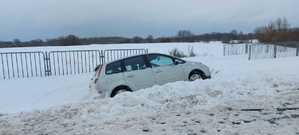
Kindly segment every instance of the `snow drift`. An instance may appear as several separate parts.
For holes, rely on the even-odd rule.
[[[112,99],[100,99],[95,96],[89,100],[81,103],[72,104],[51,108],[47,110],[5,115],[0,115],[0,133],[5,135],[8,134],[281,134],[285,133],[290,134],[298,134],[299,130],[299,110],[294,110],[278,111],[274,108],[294,108],[299,107],[299,74],[298,70],[299,58],[288,58],[273,60],[269,60],[247,61],[241,58],[231,57],[226,59],[216,59],[192,58],[188,60],[202,61],[212,68],[212,74],[213,78],[210,80],[200,80],[192,82],[179,82],[171,83],[161,86],[156,86],[131,93],[123,93]],[[252,112],[244,112],[241,110],[250,108],[261,108],[266,111]]]

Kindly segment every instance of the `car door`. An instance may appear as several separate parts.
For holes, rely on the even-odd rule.
[[[123,63],[125,68],[124,77],[129,86],[132,90],[136,90],[144,88],[150,87],[155,84],[155,77],[151,69],[145,61],[145,56],[141,55],[143,56],[139,56],[128,58],[123,60]]]
[[[182,64],[177,64],[174,62],[174,58],[171,57],[166,55],[158,54],[150,54],[147,59],[152,68],[158,82],[156,83],[159,84],[164,84],[170,82],[180,81],[184,80],[184,70],[181,65]]]
[[[102,87],[100,88],[107,90],[108,93],[110,89],[111,90],[120,85],[123,85],[125,83],[123,74],[124,70],[124,68],[122,66],[122,61],[116,61],[111,63],[110,63],[106,65],[105,70],[105,74],[102,79],[104,80],[103,83],[104,84],[98,87]]]

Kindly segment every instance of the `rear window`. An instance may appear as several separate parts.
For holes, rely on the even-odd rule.
[[[106,66],[106,69],[105,73],[108,74],[114,74],[119,73],[123,71],[121,65],[121,61],[119,61],[111,63]]]
[[[136,56],[138,57],[129,58],[124,60],[124,64],[126,71],[142,70],[147,68],[144,58],[144,56]]]

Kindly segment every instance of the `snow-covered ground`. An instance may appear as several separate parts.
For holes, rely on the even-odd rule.
[[[299,110],[295,109],[299,107],[299,57],[247,61],[247,57],[239,56],[222,56],[222,47],[220,43],[213,43],[210,45],[194,46],[198,56],[186,60],[203,62],[211,68],[213,78],[209,80],[200,80],[192,82],[175,82],[160,86],[156,86],[131,93],[124,93],[112,99],[100,99],[88,91],[88,85],[89,75],[45,78],[41,79],[0,81],[0,90],[5,94],[0,95],[0,135],[21,134],[120,134],[176,134],[181,135],[212,134],[235,134],[283,134],[294,135],[299,134]],[[144,44],[152,52],[169,52],[167,51],[177,44],[169,44],[163,49],[160,43],[157,48]],[[246,111],[241,109],[264,109],[260,111]],[[277,108],[288,108],[291,110],[277,110]],[[27,111],[22,113],[14,113],[20,111]],[[187,42],[183,47],[188,48]],[[136,48],[134,44],[131,48]]]
[[[13,52],[34,51],[45,51],[76,50],[91,50],[96,49],[100,50],[113,49],[142,49],[146,48],[151,52],[157,52],[164,53],[168,54],[172,49],[176,48],[187,53],[189,48],[190,50],[193,46],[194,48],[195,53],[199,56],[222,56],[223,54],[223,43],[221,42],[208,42],[210,43],[202,42],[198,42],[194,43],[155,43],[135,44],[106,44],[98,45],[96,44],[92,45],[72,46],[60,47],[62,46],[42,47],[33,47],[13,48],[5,48],[1,49],[0,47],[0,52]]]
[[[88,89],[88,84],[92,74],[79,75],[73,76],[54,77],[40,78],[22,79],[12,80],[0,80],[0,89],[2,92],[0,95],[0,113],[13,113],[23,111],[30,111],[36,109],[43,109],[54,106],[61,105],[68,103],[80,102],[88,100],[90,96]],[[148,48],[150,52],[157,52],[164,53],[168,54],[172,49],[176,48],[187,53],[189,48],[193,47],[196,54],[201,57],[209,57],[209,58],[222,56],[222,42],[217,42],[205,43],[201,42],[199,43],[169,43],[147,44],[122,44],[94,45],[78,46],[56,47],[37,47],[15,48],[8,48],[0,49],[0,52],[7,52],[30,51],[43,51],[66,50],[86,50],[97,49],[101,50],[108,49],[112,49],[119,48],[117,49],[140,48]]]
[[[90,94],[88,90],[88,85],[91,75],[87,74],[77,76],[52,77],[42,78],[37,78],[14,80],[10,80],[0,81],[0,89],[2,93],[0,96],[0,113],[14,113],[22,111],[31,111],[35,109],[46,109],[52,106],[58,105],[62,105],[68,103],[74,103],[83,101],[89,99]]]

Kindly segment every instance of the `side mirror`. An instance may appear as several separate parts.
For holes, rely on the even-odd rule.
[[[175,65],[184,64],[185,62],[179,59],[174,59],[174,63]]]
[[[177,65],[181,64],[181,62],[179,60],[175,59],[174,60],[174,64]]]

